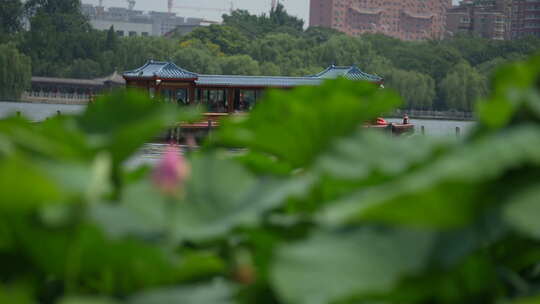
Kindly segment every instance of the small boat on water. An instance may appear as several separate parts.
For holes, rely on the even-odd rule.
[[[394,135],[398,135],[414,133],[415,128],[414,124],[411,124],[407,114],[405,114],[402,123],[395,123],[389,122],[382,118],[377,118],[376,121],[364,124],[364,127],[372,129],[377,129],[386,131]]]

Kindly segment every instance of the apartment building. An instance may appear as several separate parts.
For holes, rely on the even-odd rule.
[[[381,33],[404,40],[438,39],[444,37],[446,22],[446,12],[452,5],[452,0],[311,0],[310,7],[310,26],[321,26],[333,28],[351,35],[356,36],[365,33]]]
[[[540,0],[466,0],[448,10],[446,19],[447,21],[447,34],[452,35],[462,32],[470,33],[484,38],[501,40],[504,39],[516,39],[527,36],[532,35],[540,37]]]

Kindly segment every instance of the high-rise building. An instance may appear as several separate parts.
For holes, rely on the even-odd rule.
[[[461,32],[465,32],[489,39],[515,39],[530,35],[534,35],[540,37],[540,0],[466,0],[448,10],[446,19],[447,21],[447,33],[451,35]]]
[[[508,39],[510,34],[510,20],[508,17],[510,9],[510,4],[511,0],[467,0],[461,2],[447,11],[447,15],[446,19],[447,25],[447,34],[450,36],[460,33],[466,33],[473,34],[477,36],[489,39],[500,40]]]
[[[511,26],[510,31],[510,38],[515,39],[530,35],[540,37],[540,0],[512,0],[512,3],[510,13]]]
[[[452,6],[452,0],[311,0],[310,7],[310,26],[321,26],[333,28],[351,35],[359,35],[365,33],[381,33],[401,39],[406,40],[437,39],[443,37],[445,33],[445,24],[446,10]]]

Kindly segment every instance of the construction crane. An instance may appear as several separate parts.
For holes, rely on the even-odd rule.
[[[168,0],[167,4],[168,6],[168,12],[171,14],[174,8],[182,9],[195,10],[199,11],[203,10],[208,11],[229,12],[235,11],[234,10],[234,5],[232,1],[230,3],[230,7],[229,9],[221,8],[203,7],[191,6],[175,6],[174,1],[175,0]]]

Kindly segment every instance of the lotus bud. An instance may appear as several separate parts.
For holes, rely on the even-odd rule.
[[[155,168],[153,174],[153,181],[157,188],[165,194],[170,195],[176,195],[180,193],[184,183],[189,174],[190,170],[189,165],[181,154],[177,146],[173,145],[170,145],[161,159]]]

